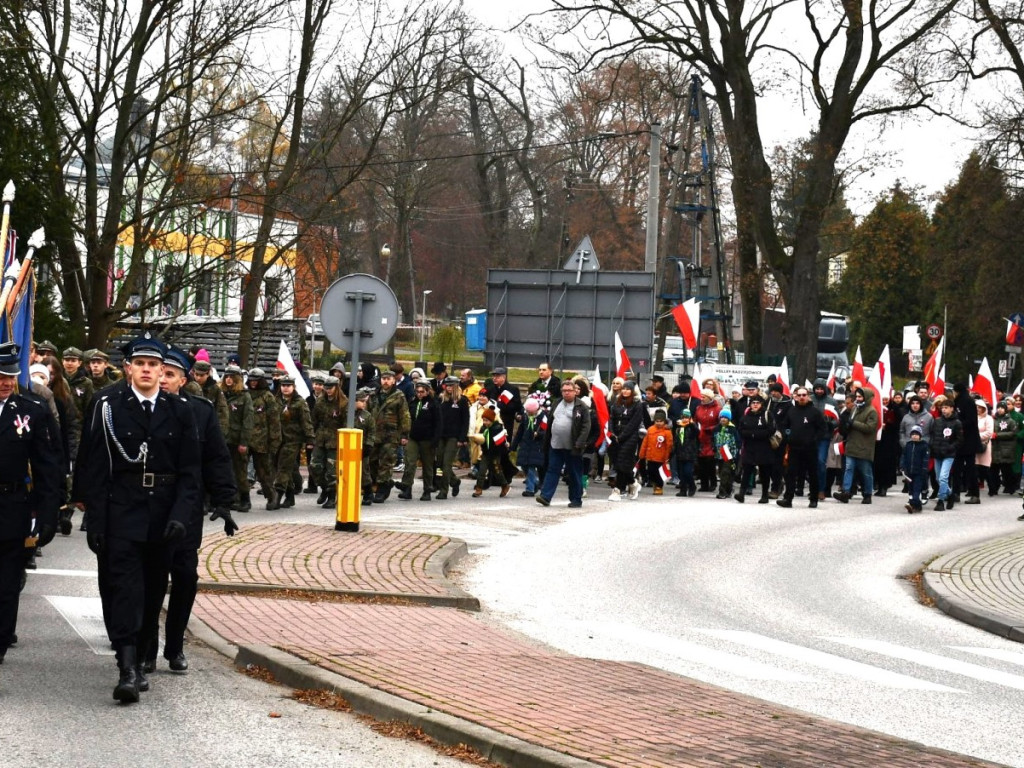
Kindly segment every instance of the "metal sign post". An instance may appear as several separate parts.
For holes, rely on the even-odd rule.
[[[361,500],[362,436],[349,434],[355,431],[355,407],[357,388],[357,373],[364,344],[369,349],[377,349],[387,344],[395,333],[398,315],[398,303],[394,294],[386,283],[372,275],[354,274],[339,279],[328,288],[321,303],[320,319],[324,334],[333,344],[350,353],[348,406],[346,423],[349,429],[339,430],[337,467],[340,475],[338,481],[336,530],[358,531]]]

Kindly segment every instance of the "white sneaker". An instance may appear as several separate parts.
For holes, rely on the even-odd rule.
[[[640,493],[640,485],[638,482],[634,482],[629,485],[628,490],[628,497],[630,500],[634,500],[638,498]]]
[[[405,467],[405,463],[401,462],[394,467],[393,472],[397,473],[404,472]]]
[[[614,489],[611,493],[608,498],[609,501],[622,501],[622,496],[618,489]]]

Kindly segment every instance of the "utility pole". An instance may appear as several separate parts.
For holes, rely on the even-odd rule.
[[[646,224],[645,272],[656,273],[657,263],[658,235],[660,218],[660,167],[661,145],[661,123],[655,122],[650,125],[649,152],[650,156],[649,175],[649,183]]]

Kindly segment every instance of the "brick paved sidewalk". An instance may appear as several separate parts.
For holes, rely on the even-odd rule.
[[[607,766],[788,766],[976,766],[992,764],[816,717],[642,665],[580,658],[541,647],[517,633],[492,626],[475,613],[435,606],[350,603],[286,599],[262,591],[269,587],[444,597],[444,562],[459,552],[450,540],[432,536],[376,531],[340,535],[324,527],[301,525],[265,525],[248,528],[235,538],[209,537],[202,550],[201,565],[208,584],[236,587],[254,583],[262,588],[245,595],[206,590],[197,599],[194,616],[225,640],[272,664],[275,652],[260,656],[260,648],[276,648],[289,654],[278,666],[285,672],[295,657],[308,661],[316,683],[332,689],[338,680],[353,681],[432,713],[451,715],[441,730],[453,740],[481,744],[480,733],[493,734],[496,753],[515,756],[506,762],[520,766],[597,764]],[[541,745],[540,756],[529,754],[530,745]]]
[[[245,527],[231,538],[221,533],[205,537],[199,555],[199,572],[201,589],[295,589],[393,597],[424,603],[479,610],[478,601],[453,585],[444,577],[447,564],[466,554],[466,544],[441,536],[378,530],[340,534],[325,526],[301,524],[264,524]]]
[[[928,565],[924,572],[923,586],[939,608],[955,618],[1011,640],[1024,642],[1024,532],[962,548],[939,558]]]

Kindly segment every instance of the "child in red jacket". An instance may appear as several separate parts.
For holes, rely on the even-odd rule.
[[[661,474],[661,468],[669,460],[673,446],[673,438],[671,430],[667,423],[667,416],[665,410],[660,408],[655,411],[654,420],[640,446],[639,457],[642,462],[648,480],[653,487],[653,495],[663,495],[664,480]]]

